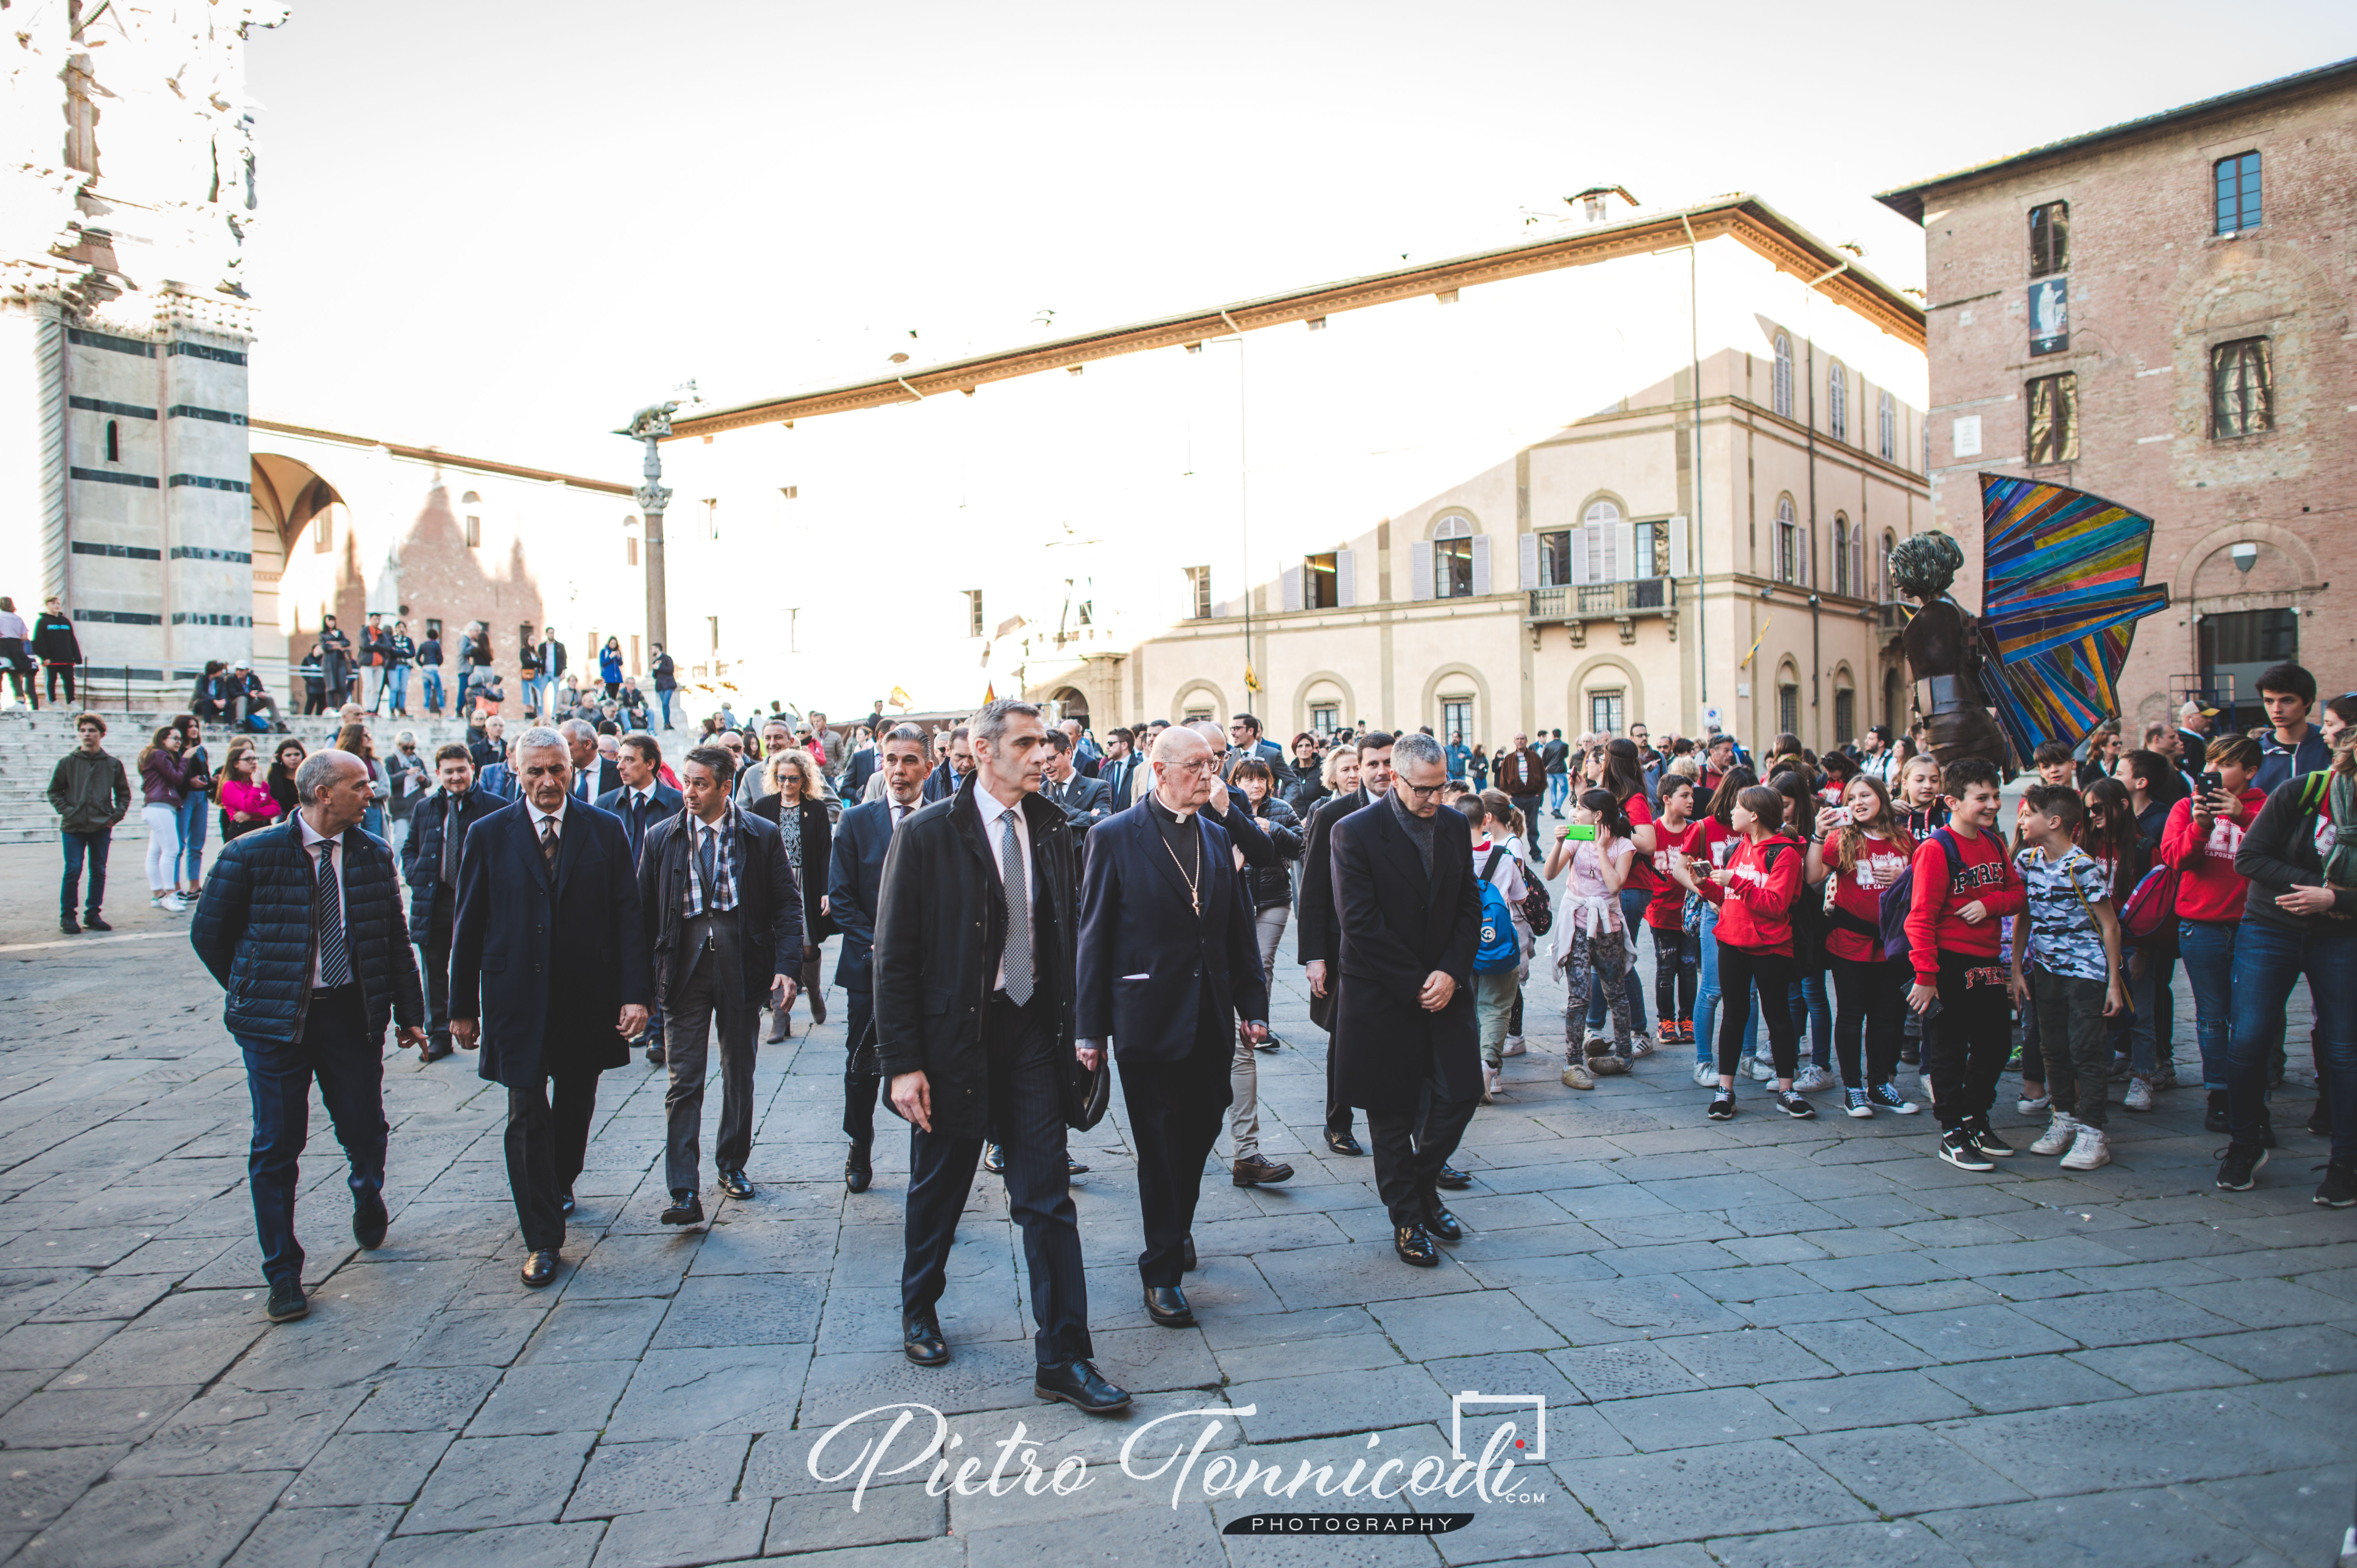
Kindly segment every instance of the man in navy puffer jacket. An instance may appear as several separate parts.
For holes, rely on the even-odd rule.
[[[308,757],[296,774],[299,811],[285,824],[245,835],[222,847],[190,929],[194,950],[227,993],[225,1023],[243,1051],[255,1116],[248,1170],[273,1322],[299,1318],[307,1312],[302,1284],[304,1253],[293,1232],[299,1156],[307,1142],[309,1090],[314,1077],[349,1162],[355,1238],[364,1249],[382,1245],[389,1221],[382,1195],[388,1133],[382,1102],[382,1040],[389,1019],[397,1021],[404,1046],[426,1044],[421,981],[401,908],[400,886],[390,849],[358,826],[371,802],[371,774],[359,757],[331,748]]]

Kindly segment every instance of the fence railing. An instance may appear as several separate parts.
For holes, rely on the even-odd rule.
[[[1666,576],[1529,589],[1529,619],[1563,622],[1630,618],[1641,615],[1665,615],[1675,610],[1675,580]]]

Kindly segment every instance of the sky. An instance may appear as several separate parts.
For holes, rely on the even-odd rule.
[[[1901,287],[1921,284],[1921,231],[1871,200],[1873,192],[2357,53],[2357,6],[2313,0],[2246,0],[2231,11],[2167,0],[1846,8],[1293,0],[1143,5],[706,0],[690,6],[597,0],[296,0],[291,20],[251,42],[264,220],[251,246],[262,324],[252,389],[257,416],[635,483],[637,449],[608,432],[687,381],[717,403],[879,373],[894,351],[926,362],[1501,244],[1586,186],[1623,185],[1651,208],[1750,190]]]

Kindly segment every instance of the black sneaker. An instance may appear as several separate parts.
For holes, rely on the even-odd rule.
[[[2015,1152],[2012,1146],[1993,1132],[1984,1116],[1966,1123],[1976,1145],[1982,1153],[1992,1157],[2010,1157]]]
[[[1708,1109],[1707,1114],[1710,1119],[1717,1121],[1732,1120],[1737,1114],[1736,1100],[1731,1090],[1722,1090],[1714,1099]]]
[[[1788,1090],[1775,1095],[1775,1103],[1778,1109],[1793,1119],[1813,1119],[1816,1113],[1813,1107],[1799,1091]]]
[[[2266,1148],[2260,1144],[2235,1143],[2228,1145],[2219,1155],[2220,1164],[2215,1184],[2219,1189],[2233,1191],[2248,1191],[2255,1185],[2255,1172],[2266,1163],[2269,1156]]]
[[[113,929],[112,926],[103,920],[96,910],[85,911],[81,923],[85,930],[94,932],[107,932]]]
[[[299,1281],[282,1281],[271,1286],[265,1311],[267,1318],[274,1323],[290,1322],[307,1316],[308,1309],[306,1295]]]
[[[2333,1161],[2321,1167],[2325,1173],[2324,1180],[2316,1190],[2313,1201],[2319,1206],[2343,1208],[2357,1206],[2357,1169],[2347,1164]]]
[[[1887,1081],[1882,1084],[1870,1087],[1867,1091],[1867,1102],[1873,1109],[1905,1115],[1917,1114],[1918,1108],[1900,1094],[1893,1084]]]
[[[1962,1169],[1978,1172],[1994,1171],[1996,1165],[1983,1152],[1969,1127],[1953,1127],[1943,1132],[1936,1152],[1941,1159]]]
[[[2203,1129],[2206,1133],[2224,1134],[2229,1132],[2227,1091],[2220,1090],[2207,1090]]]
[[[60,917],[59,929],[62,935],[72,936],[81,934],[82,929],[72,914],[69,912]]]
[[[2332,1132],[2329,1103],[2320,1092],[2304,1129],[2310,1134],[2317,1136],[2330,1136]]]

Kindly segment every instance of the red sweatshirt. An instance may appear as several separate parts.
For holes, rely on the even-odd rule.
[[[2026,892],[1998,835],[1989,831],[1969,839],[1951,826],[1950,834],[1962,858],[1951,877],[1948,854],[1936,836],[1926,836],[1917,846],[1912,862],[1912,904],[1905,923],[1911,963],[1921,983],[1936,984],[1943,952],[1995,961],[2000,950],[2003,917],[2020,914],[2026,908]],[[1967,924],[1953,911],[1975,900],[1984,904],[1987,917],[1976,925]]]
[[[1717,940],[1748,951],[1792,955],[1789,913],[1802,885],[1806,855],[1804,845],[1781,833],[1764,840],[1738,839],[1727,863],[1733,877],[1723,887],[1713,879],[1701,882],[1703,896],[1721,908],[1716,931]]]
[[[2252,787],[2240,796],[2244,813],[2239,821],[2215,818],[2205,841],[2196,834],[2190,800],[2177,802],[2165,822],[2158,859],[2180,872],[2175,907],[2179,918],[2198,921],[2241,921],[2248,881],[2234,869],[2235,855],[2244,833],[2266,801],[2266,792]]]

